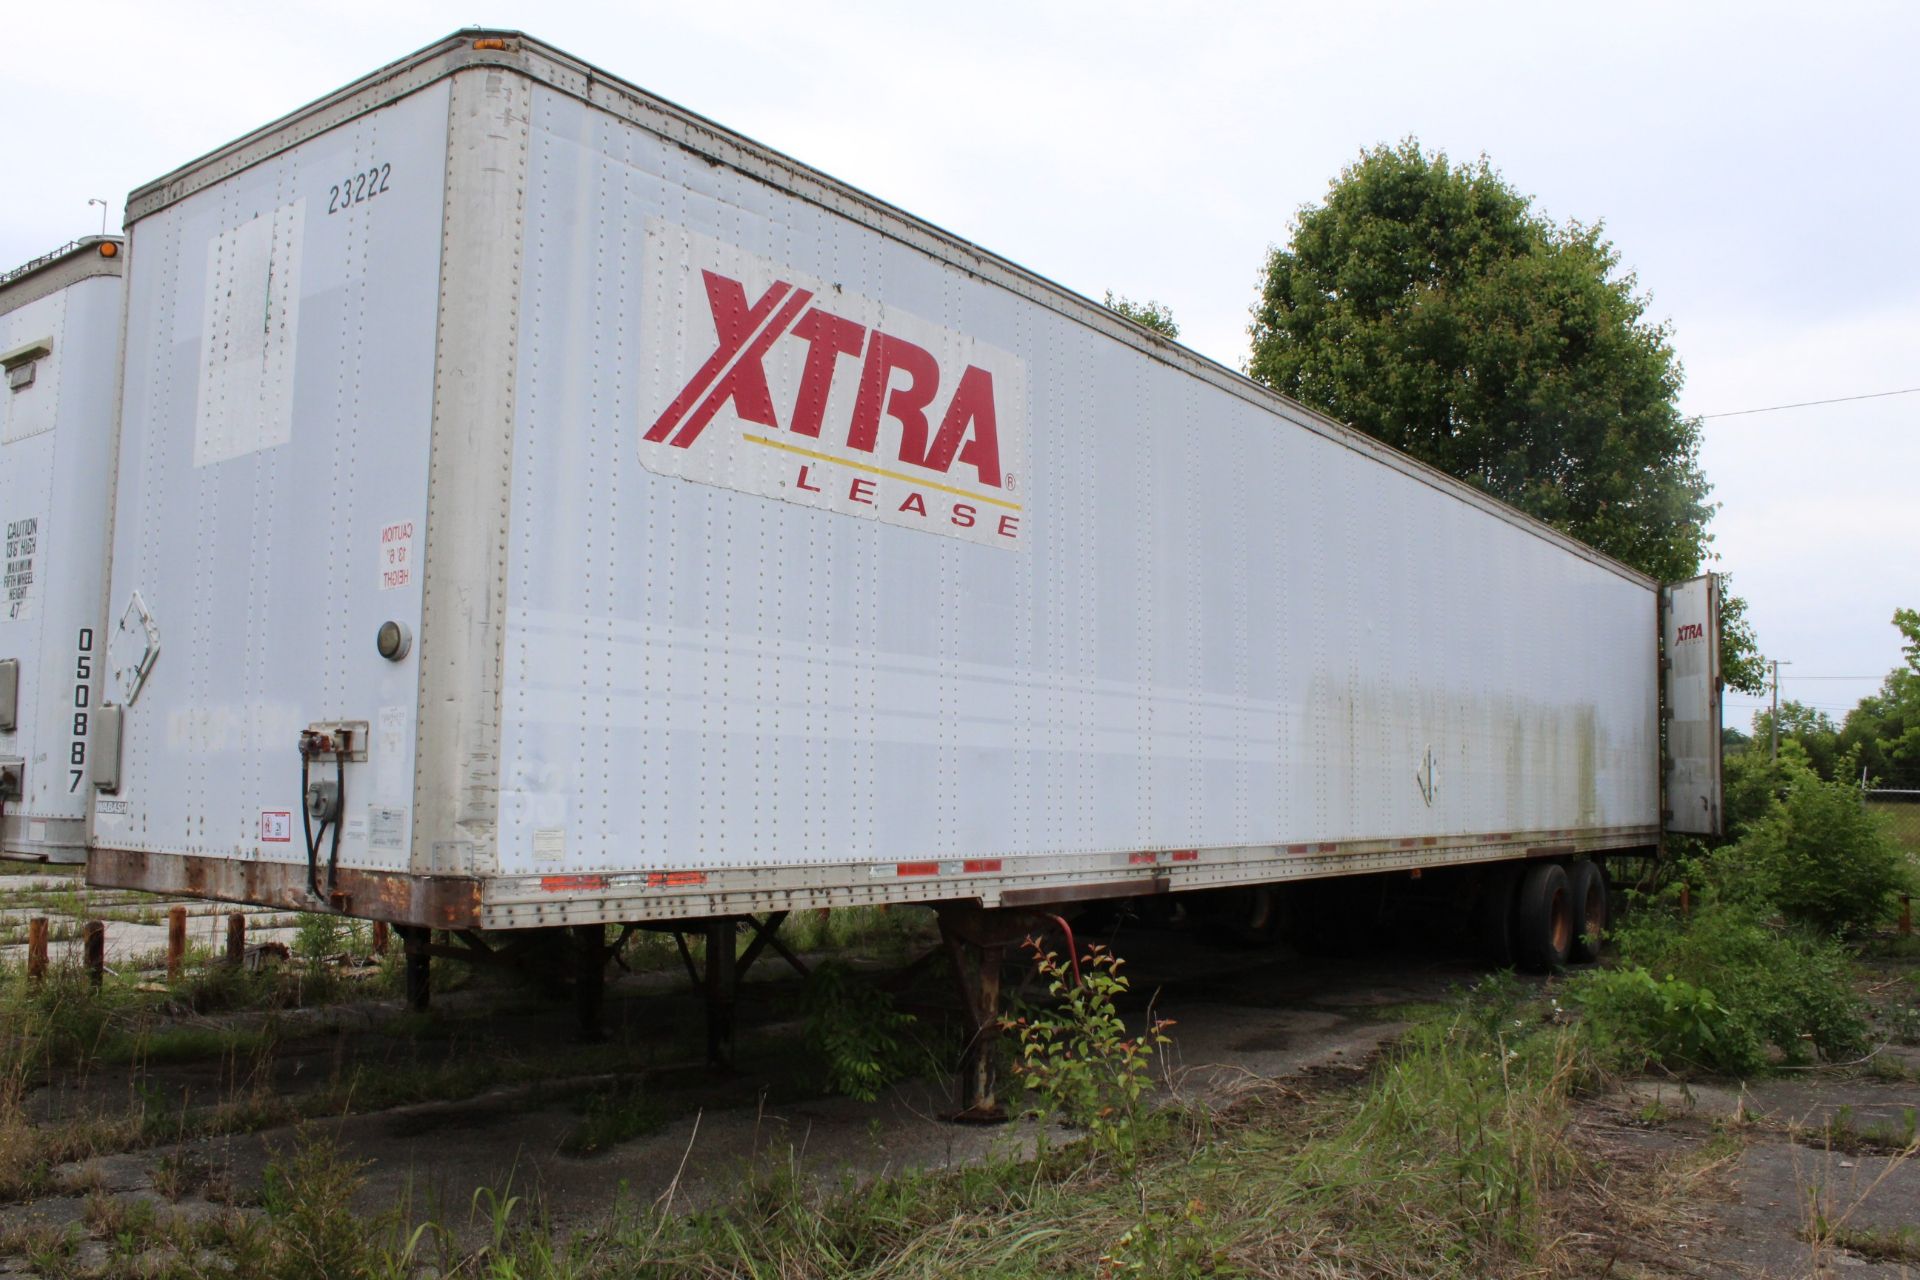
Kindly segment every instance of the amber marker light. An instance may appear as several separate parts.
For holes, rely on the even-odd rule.
[[[111,258],[117,256],[118,250],[118,246],[115,242],[107,241],[101,243],[98,247],[98,251],[101,257]]]
[[[505,51],[509,47],[504,39],[495,38],[475,39],[472,47],[476,50],[486,50]]]

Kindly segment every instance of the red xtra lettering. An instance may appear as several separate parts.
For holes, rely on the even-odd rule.
[[[652,443],[664,440],[679,427],[668,444],[682,448],[690,447],[729,398],[742,419],[778,428],[762,361],[771,344],[789,328],[814,295],[808,290],[796,290],[785,282],[776,282],[749,308],[741,283],[708,271],[702,271],[718,342],[716,350],[643,437]]]
[[[840,355],[859,355],[867,335],[864,326],[815,308],[803,316],[793,329],[793,335],[808,343],[808,350],[790,428],[792,433],[819,438],[837,359]]]
[[[875,331],[870,340],[848,435],[848,447],[872,454],[876,448],[883,401],[886,413],[902,425],[900,460],[927,467],[926,455],[928,424],[925,411],[938,389],[939,367],[933,355],[916,344]],[[906,372],[910,379],[904,387],[891,387],[891,376],[896,370]]]
[[[945,473],[957,454],[959,460],[975,468],[982,483],[995,487],[1002,487],[991,373],[970,365],[964,373],[924,465]],[[972,435],[961,448],[962,437],[967,437],[970,426]]]
[[[992,374],[976,365],[965,368],[935,431],[927,416],[940,388],[940,366],[933,353],[915,343],[816,308],[809,309],[814,293],[777,280],[751,304],[741,282],[711,271],[701,271],[717,340],[714,351],[645,433],[644,440],[688,449],[729,401],[742,421],[779,429],[764,362],[775,341],[789,333],[807,346],[789,428],[793,434],[820,439],[838,360],[843,356],[865,356],[846,441],[848,448],[871,454],[877,451],[882,417],[890,417],[900,425],[900,461],[945,474],[957,461],[973,468],[984,485],[1003,488]],[[972,508],[963,520],[957,508],[954,524],[972,528]],[[1015,537],[1003,519],[1000,533]],[[896,373],[907,375],[904,383],[895,386]]]

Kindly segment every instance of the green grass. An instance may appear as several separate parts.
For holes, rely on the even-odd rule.
[[[581,1157],[598,1154],[622,1142],[657,1132],[664,1128],[669,1118],[669,1110],[641,1081],[628,1080],[584,1096],[577,1104],[581,1119],[561,1140],[559,1149],[566,1154]]]
[[[1861,1122],[1850,1105],[1838,1107],[1816,1139],[1829,1149],[1852,1154],[1898,1154],[1916,1149],[1916,1143],[1920,1141],[1920,1113],[1913,1107],[1904,1107],[1899,1118]]]
[[[1498,986],[1419,1026],[1362,1081],[1306,1095],[1279,1084],[1246,1092],[1230,1110],[1178,1105],[1142,1116],[1131,1173],[1090,1146],[1046,1143],[1029,1159],[1006,1154],[980,1165],[824,1186],[793,1152],[771,1152],[738,1168],[723,1199],[690,1214],[684,1205],[626,1204],[608,1227],[560,1239],[528,1203],[505,1190],[475,1195],[472,1222],[414,1220],[401,1206],[371,1213],[354,1207],[366,1170],[317,1130],[275,1158],[254,1219],[218,1218],[191,1228],[160,1217],[139,1221],[102,1205],[96,1229],[166,1257],[209,1249],[241,1275],[401,1275],[426,1264],[442,1274],[582,1280],[617,1277],[1263,1276],[1353,1274],[1448,1277],[1519,1276],[1569,1268],[1569,1229],[1587,1209],[1574,1199],[1596,1168],[1569,1140],[1571,1092],[1584,1071],[1574,1029]],[[661,1124],[665,1110],[653,1095],[630,1083],[586,1095],[569,1147],[586,1155]]]
[[[270,1022],[264,1026],[252,1028],[218,1028],[187,1026],[167,1026],[115,1034],[103,1040],[93,1058],[94,1062],[110,1065],[148,1064],[155,1065],[241,1057],[252,1058],[271,1052],[278,1040],[278,1029]]]
[[[1903,802],[1868,800],[1866,808],[1877,816],[1898,845],[1912,854],[1920,854],[1920,804]]]
[[[1905,1226],[1894,1228],[1865,1228],[1841,1226],[1824,1231],[1817,1227],[1806,1235],[1830,1247],[1857,1255],[1870,1261],[1920,1265],[1920,1226]]]

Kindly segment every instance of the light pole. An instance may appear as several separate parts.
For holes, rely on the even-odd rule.
[[[105,237],[107,230],[107,221],[109,213],[109,206],[106,200],[98,198],[89,198],[87,202],[89,206],[98,205],[101,210],[101,235]]]

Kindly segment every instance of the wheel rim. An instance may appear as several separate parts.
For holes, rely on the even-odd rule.
[[[1553,895],[1550,911],[1550,935],[1554,953],[1558,956],[1564,956],[1570,950],[1573,934],[1573,915],[1567,892],[1559,889]]]
[[[1602,888],[1597,882],[1589,885],[1583,906],[1583,932],[1586,944],[1590,949],[1597,950],[1600,945],[1605,926],[1605,896]]]

